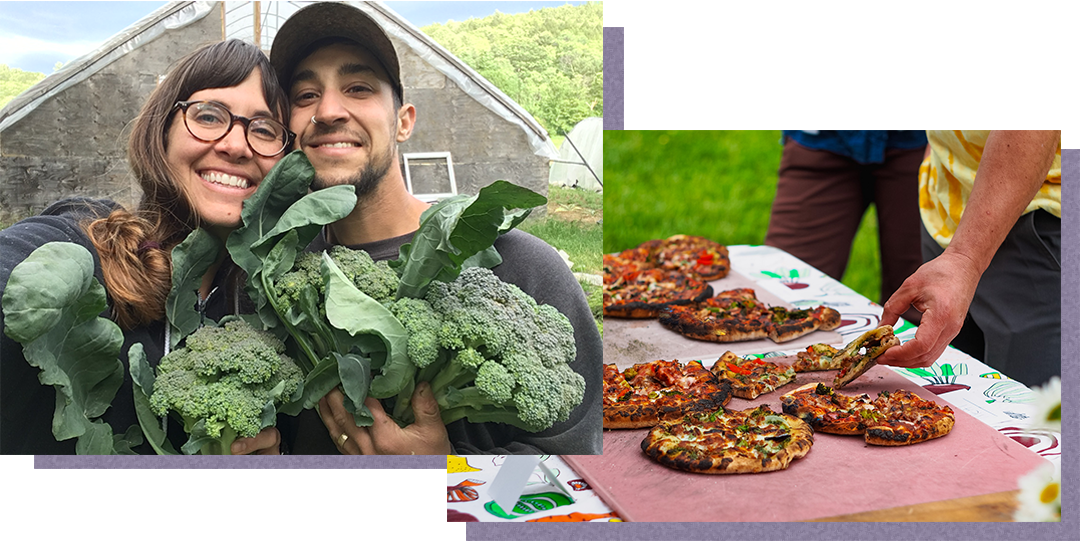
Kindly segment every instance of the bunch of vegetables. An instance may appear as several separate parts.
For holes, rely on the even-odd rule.
[[[277,164],[243,206],[242,225],[223,244],[205,230],[197,229],[173,250],[173,286],[165,307],[174,350],[154,370],[138,343],[128,354],[140,427],[117,435],[99,418],[110,405],[124,378],[119,354],[124,338],[118,326],[100,315],[106,308],[105,291],[93,276],[93,256],[79,245],[59,242],[43,245],[13,270],[3,299],[6,333],[21,344],[29,363],[41,369],[40,381],[58,390],[53,432],[58,441],[77,437],[77,453],[130,453],[145,437],[157,453],[177,453],[167,439],[162,416],[174,414],[190,436],[182,452],[227,453],[232,440],[274,425],[277,413],[297,414],[340,384],[358,426],[373,422],[364,401],[369,395],[383,400],[400,425],[413,421],[409,400],[417,382],[431,382],[445,421],[503,422],[536,432],[566,419],[583,398],[584,380],[568,367],[576,352],[571,324],[563,315],[495,277],[489,269],[502,261],[492,243],[520,222],[545,198],[504,181],[497,181],[474,196],[458,196],[443,201],[424,212],[418,232],[394,262],[374,262],[366,253],[337,248],[317,255],[302,252],[324,226],[347,216],[357,204],[353,187],[339,186],[308,193],[315,172],[301,152],[293,152]],[[247,291],[256,305],[256,314],[224,319],[219,328],[195,311],[202,275],[220,256],[223,247],[248,276]]]
[[[283,159],[245,206],[242,227],[231,235],[227,246],[232,257],[249,274],[250,294],[266,327],[287,336],[295,358],[306,373],[301,406],[311,408],[333,387],[340,385],[346,396],[346,407],[360,425],[371,425],[372,418],[363,401],[369,396],[385,400],[392,417],[403,425],[413,422],[410,398],[418,382],[430,382],[446,423],[465,418],[475,422],[503,422],[536,432],[566,419],[584,396],[584,379],[570,368],[577,350],[570,321],[550,305],[540,305],[515,286],[501,281],[489,270],[502,261],[493,246],[495,239],[524,220],[533,207],[544,204],[544,197],[501,180],[485,188],[477,195],[452,197],[426,210],[417,233],[395,261],[373,261],[365,252],[336,247],[317,255],[301,250],[328,221],[314,213],[339,208],[329,215],[342,217],[352,211],[355,197],[351,186],[338,186],[303,195],[314,171],[298,152]],[[264,204],[292,204],[280,215]]]

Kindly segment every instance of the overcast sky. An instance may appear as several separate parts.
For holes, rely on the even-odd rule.
[[[57,62],[66,63],[95,49],[108,39],[168,2],[132,2],[120,1],[98,2],[80,2],[0,1],[0,64],[19,69],[50,74]],[[521,13],[540,8],[582,3],[582,1],[477,1],[473,2],[413,1],[384,2],[393,10],[418,27],[454,20],[459,21],[491,15],[497,11],[508,14]]]

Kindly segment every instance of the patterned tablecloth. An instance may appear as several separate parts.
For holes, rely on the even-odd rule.
[[[487,494],[485,487],[494,479],[506,456],[448,456],[447,489],[448,521],[619,521],[618,517],[559,456],[542,456],[544,462],[555,478],[548,478],[537,468],[516,507],[508,512],[500,508]],[[1033,410],[1033,393],[1029,388],[950,346],[930,369],[891,368],[913,383],[920,385],[955,407],[962,410],[1056,464],[1060,459],[1060,432],[1026,428],[1027,421]],[[750,278],[765,289],[799,308],[825,305],[838,310],[843,318],[839,329],[845,344],[878,324],[882,307],[782,250],[765,246],[733,246],[729,248],[733,269]],[[916,326],[902,320],[895,330],[902,343],[914,337]],[[573,496],[572,500],[553,485],[560,482]]]

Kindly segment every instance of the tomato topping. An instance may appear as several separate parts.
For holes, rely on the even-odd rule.
[[[697,264],[702,265],[709,266],[713,264],[714,260],[713,255],[706,251],[702,251],[697,260]]]
[[[725,366],[731,371],[737,374],[748,375],[752,373],[751,369],[743,366],[730,363],[725,363]]]

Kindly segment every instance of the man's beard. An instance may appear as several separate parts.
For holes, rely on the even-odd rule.
[[[351,176],[335,181],[330,181],[321,177],[316,170],[312,188],[317,190],[337,185],[353,185],[358,199],[362,199],[371,194],[386,175],[391,167],[393,150],[387,150],[384,154],[372,156],[365,165],[356,173]]]

